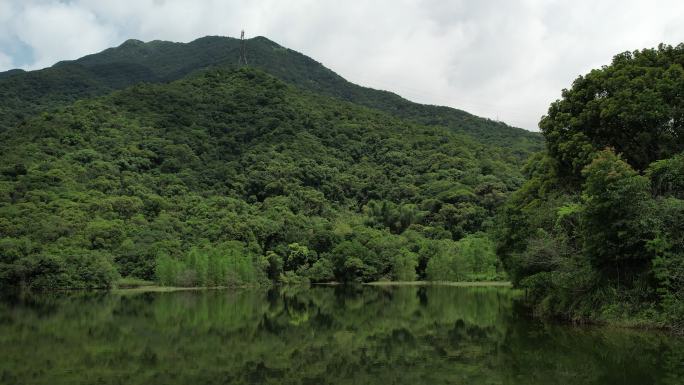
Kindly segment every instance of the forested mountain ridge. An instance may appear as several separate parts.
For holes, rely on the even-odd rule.
[[[24,72],[14,70],[0,74],[0,130],[16,124],[38,112],[65,105],[79,99],[100,95],[141,82],[166,82],[179,79],[195,71],[214,66],[236,66],[239,55],[239,40],[225,37],[207,36],[188,43],[175,43],[163,41],[142,42],[135,40],[128,40],[118,47],[110,49],[72,61],[61,62],[52,67],[38,71]],[[513,161],[523,161],[530,153],[542,149],[541,135],[472,115],[466,112],[451,108],[417,104],[404,99],[395,94],[359,86],[349,82],[314,60],[300,53],[283,47],[263,37],[256,37],[247,40],[246,46],[249,65],[263,70],[287,82],[308,90],[384,111],[401,118],[409,119],[421,124],[441,125],[460,133],[466,133],[479,141],[507,148],[511,152]]]
[[[109,287],[119,275],[149,279],[172,285],[254,284],[269,281],[366,281],[382,279],[409,280],[419,278],[442,280],[493,279],[501,272],[488,235],[497,206],[523,182],[507,151],[441,127],[425,126],[378,111],[295,87],[254,68],[235,70],[213,68],[167,84],[143,84],[40,114],[4,131],[0,137],[2,167],[0,178],[0,283],[38,288]]]

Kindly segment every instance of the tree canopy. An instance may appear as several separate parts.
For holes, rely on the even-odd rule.
[[[545,137],[549,154],[558,162],[559,175],[579,177],[583,168],[591,161],[592,154],[607,147],[612,148],[637,170],[643,170],[654,161],[670,157],[680,152],[684,145],[684,93],[684,43],[674,47],[662,44],[656,49],[647,49],[616,55],[610,65],[592,71],[574,81],[571,88],[562,91],[562,99],[552,103],[546,116],[542,118],[539,125]]]
[[[661,45],[657,48],[616,55],[612,63],[575,80],[571,89],[563,91],[563,98],[551,104],[548,115],[542,118],[540,126],[547,141],[547,151],[533,158],[525,169],[529,180],[507,201],[499,220],[498,250],[504,264],[517,285],[527,288],[538,313],[578,320],[622,320],[666,326],[681,332],[684,328],[684,244],[681,237],[684,232],[682,166],[684,146],[684,45],[673,46]]]

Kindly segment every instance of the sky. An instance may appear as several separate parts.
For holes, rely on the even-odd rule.
[[[306,54],[354,83],[391,91],[416,102],[450,106],[526,129],[536,130],[539,119],[577,76],[609,63],[613,55],[625,51],[658,46],[662,42],[674,45],[684,41],[684,0],[382,0],[61,0],[0,0],[0,71],[16,68],[31,70],[50,66],[58,61],[73,59],[117,45],[130,38],[187,42],[206,35],[238,36],[243,28],[247,37],[264,36],[284,46]]]

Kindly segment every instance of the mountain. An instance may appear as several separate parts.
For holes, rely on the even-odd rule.
[[[260,37],[247,41],[249,67],[237,68],[239,40],[207,36],[190,43],[128,41],[118,47],[38,71],[9,71],[0,76],[0,285],[26,286],[37,289],[111,287],[120,277],[153,280],[166,285],[252,285],[270,282],[406,280],[421,279],[452,280],[497,279],[503,277],[490,238],[495,214],[508,195],[522,185],[521,164],[542,144],[539,135],[446,107],[419,105],[393,94],[354,85],[308,57]]]
[[[226,37],[209,36],[187,43],[156,41],[146,43],[136,40],[128,40],[118,47],[110,49],[72,61],[61,62],[52,67],[37,71],[23,72],[13,71],[0,73],[0,130],[16,124],[38,112],[66,105],[79,99],[101,95],[141,82],[167,82],[179,79],[193,72],[211,67],[235,67],[239,56],[240,40]],[[398,117],[410,120],[420,124],[445,126],[456,132],[468,134],[481,142],[506,147],[519,160],[525,159],[529,153],[542,149],[541,135],[482,118],[457,109],[413,103],[392,93],[359,86],[349,82],[314,60],[300,53],[283,47],[263,37],[255,37],[246,41],[247,58],[251,67],[263,70],[286,82],[307,90],[384,111]]]

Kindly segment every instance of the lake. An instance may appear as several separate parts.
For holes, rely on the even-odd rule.
[[[619,385],[684,384],[684,340],[663,333],[607,328],[545,324],[530,318],[518,302],[519,293],[508,288],[427,286],[351,287],[346,286],[257,290],[222,290],[136,293],[85,293],[7,296],[0,301],[0,384],[32,384],[312,384],[500,384],[542,385],[584,384]]]

